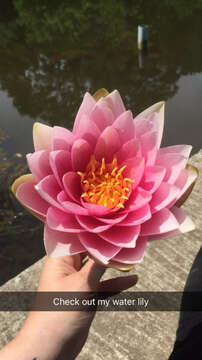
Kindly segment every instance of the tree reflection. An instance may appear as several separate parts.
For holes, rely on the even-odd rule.
[[[96,2],[96,4],[83,0],[78,7],[78,3],[62,1],[58,2],[14,0],[15,9],[10,7],[7,11],[8,22],[0,22],[0,38],[3,36],[0,61],[0,78],[1,88],[7,91],[15,106],[22,115],[28,115],[34,118],[39,117],[51,124],[55,123],[71,127],[83,93],[87,90],[93,92],[98,88],[103,86],[109,89],[118,88],[124,96],[128,106],[137,112],[152,102],[172,97],[177,89],[177,81],[182,74],[200,71],[202,67],[199,54],[200,50],[198,39],[201,26],[199,14],[194,11],[202,6],[202,1],[198,1],[185,7],[183,1],[170,4],[157,6],[157,1],[153,1],[145,6],[141,0],[137,1],[135,5],[132,1],[126,4],[122,1]],[[143,19],[151,24],[151,30],[149,55],[144,59],[144,66],[141,70],[138,65],[138,54],[136,50],[136,24]],[[151,7],[157,9],[153,15],[149,17]]]

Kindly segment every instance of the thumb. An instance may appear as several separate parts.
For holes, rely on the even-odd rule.
[[[95,290],[99,283],[101,278],[104,273],[106,269],[107,268],[103,265],[97,263],[96,264],[94,260],[90,259],[85,263],[85,264],[79,271],[81,275],[85,278],[92,289]]]

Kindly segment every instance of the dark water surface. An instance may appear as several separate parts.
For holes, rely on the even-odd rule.
[[[99,2],[94,5],[84,1],[78,7],[73,2],[59,1],[36,1],[14,0],[0,6],[0,170],[0,285],[44,255],[41,224],[23,210],[10,193],[9,188],[14,179],[27,171],[25,154],[33,151],[32,136],[32,126],[35,121],[71,128],[78,108],[83,96],[86,91],[93,93],[102,86],[109,90],[118,89],[122,96],[127,107],[136,114],[155,102],[166,99],[166,113],[163,145],[182,143],[192,144],[194,154],[202,147],[202,29],[201,25],[202,13],[202,2],[198,1],[194,4],[178,1],[172,3],[152,1],[146,6],[142,1],[132,2],[117,1]],[[136,43],[138,22],[150,24],[150,39],[147,53],[138,53]]]

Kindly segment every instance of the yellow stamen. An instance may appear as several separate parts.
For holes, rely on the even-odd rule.
[[[120,203],[116,206],[119,208],[124,208],[124,205],[121,203]]]
[[[78,171],[77,173],[81,178],[82,180],[84,177],[84,173]]]
[[[87,202],[100,205],[107,207],[111,209],[115,208],[117,209],[124,208],[124,202],[128,200],[132,187],[133,180],[124,176],[124,171],[126,168],[126,164],[119,169],[116,156],[111,163],[106,163],[104,158],[102,158],[101,163],[96,160],[94,156],[91,156],[91,158],[85,172],[76,172],[81,178],[81,186],[84,191],[81,196]]]
[[[123,195],[122,194],[121,199],[129,200],[128,199],[128,197]]]
[[[112,166],[115,167],[117,166],[117,159],[118,158],[114,157],[112,162]]]
[[[111,175],[113,176],[116,172],[118,168],[116,167],[112,170]]]
[[[135,181],[129,178],[124,178],[124,181],[126,181],[130,183],[133,183]]]
[[[118,172],[119,175],[125,170],[126,166],[125,164]]]
[[[100,170],[100,175],[102,175],[105,169],[105,160],[106,159],[102,158],[102,164]]]

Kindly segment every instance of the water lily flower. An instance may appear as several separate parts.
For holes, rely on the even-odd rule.
[[[76,117],[72,132],[64,128],[57,126],[52,127],[39,123],[34,124],[33,135],[35,152],[26,156],[31,173],[20,177],[14,182],[12,189],[16,197],[23,206],[38,218],[44,222],[44,241],[47,254],[54,257],[84,253],[107,266],[126,267],[141,261],[148,241],[174,236],[195,229],[192,221],[180,207],[189,194],[197,176],[197,169],[187,165],[192,146],[186,145],[177,145],[160,148],[162,138],[164,122],[164,102],[160,102],[148,108],[133,119],[131,111],[126,110],[118,90],[109,93],[102,88],[93,96],[86,92]]]

